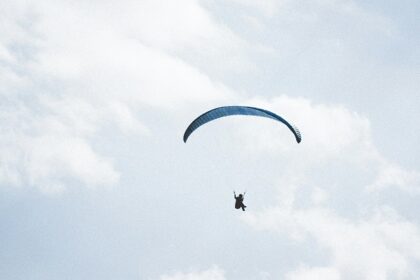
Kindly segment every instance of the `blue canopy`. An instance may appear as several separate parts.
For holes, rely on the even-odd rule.
[[[301,142],[301,135],[298,129],[281,117],[274,113],[266,110],[254,107],[242,106],[223,106],[211,110],[203,114],[198,117],[189,125],[184,134],[183,139],[185,143],[189,137],[196,129],[205,124],[216,119],[228,116],[237,115],[246,115],[264,117],[279,121],[286,125],[294,135],[298,144]]]

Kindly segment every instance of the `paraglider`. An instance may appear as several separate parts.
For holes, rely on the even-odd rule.
[[[243,202],[245,194],[245,191],[244,194],[239,194],[237,197],[235,192],[234,190],[234,197],[236,201],[235,204],[235,208],[238,209],[242,208],[243,211],[245,211],[245,208],[248,207],[244,205]]]
[[[276,121],[282,123],[287,126],[289,130],[293,133],[298,144],[302,139],[301,135],[298,129],[280,116],[270,111],[263,109],[254,107],[244,106],[223,106],[211,110],[204,113],[195,119],[187,128],[185,132],[182,140],[186,143],[191,134],[197,129],[203,125],[219,118],[236,115],[256,116],[261,117],[269,118]],[[237,196],[234,191],[235,205],[235,209],[242,209],[244,212],[246,207],[243,203],[245,193]]]

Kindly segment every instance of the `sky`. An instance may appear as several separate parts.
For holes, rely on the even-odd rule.
[[[0,5],[0,279],[81,279],[200,280],[279,279],[290,280],[417,279],[420,272],[420,131],[417,127],[420,116],[420,51],[420,2],[412,0],[393,1],[327,0],[188,0],[56,1],[4,0]],[[298,145],[286,127],[268,119],[236,116],[212,122],[194,132],[186,144],[181,140],[185,129],[194,118],[207,110],[223,105],[248,105],[272,110],[298,127],[304,140]],[[246,212],[234,209],[233,190],[246,193]]]

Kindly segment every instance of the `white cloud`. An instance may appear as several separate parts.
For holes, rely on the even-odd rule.
[[[262,0],[258,1],[254,0],[230,0],[244,6],[246,6],[256,10],[260,12],[265,16],[270,17],[274,16],[283,5],[286,5],[289,0]]]
[[[181,272],[178,272],[172,275],[164,275],[159,278],[161,280],[222,280],[226,279],[224,276],[224,271],[217,267],[214,267],[207,270],[202,271],[185,273]]]
[[[317,279],[318,273],[325,273],[334,279],[342,279],[337,276],[342,274],[344,279],[387,279],[394,275],[399,279],[409,276],[420,260],[420,232],[416,225],[407,221],[395,214],[391,209],[380,209],[372,217],[355,221],[349,220],[336,215],[332,209],[314,207],[307,209],[287,209],[278,207],[247,217],[247,222],[258,229],[263,230],[275,230],[299,239],[310,237],[317,241],[322,248],[330,253],[329,267],[326,271],[317,269],[304,270],[300,269],[289,274],[290,279]]]
[[[383,163],[381,166],[377,177],[373,183],[367,187],[369,191],[377,191],[382,190],[389,187],[396,186],[400,188],[405,191],[415,194],[419,194],[420,188],[420,172],[412,170],[406,170],[399,166],[391,163],[383,159]]]
[[[243,126],[234,130],[238,138],[236,142],[241,144],[240,149],[244,149],[250,155],[257,157],[268,154],[277,155],[288,163],[286,178],[290,178],[291,168],[300,181],[305,180],[302,176],[315,167],[331,165],[332,162],[349,165],[350,171],[362,169],[362,175],[368,178],[374,176],[373,182],[365,186],[365,190],[381,190],[387,187],[397,187],[402,190],[416,191],[420,186],[419,175],[417,171],[407,170],[381,155],[374,145],[370,123],[368,119],[340,105],[313,104],[310,100],[302,98],[292,98],[285,95],[268,100],[257,98],[251,99],[244,103],[266,108],[278,113],[291,123],[300,129],[303,141],[298,145],[294,142],[292,133],[285,127],[279,128],[270,122],[254,122],[247,126]]]
[[[27,185],[39,187],[42,191],[53,192],[64,189],[65,180],[74,179],[90,187],[115,184],[118,180],[119,174],[114,169],[110,161],[104,157],[96,154],[88,140],[90,134],[94,133],[99,116],[97,111],[89,107],[90,105],[83,102],[70,103],[75,100],[62,101],[64,106],[59,106],[55,102],[45,103],[40,107],[44,111],[40,114],[36,112],[37,107],[34,103],[34,109],[18,103],[9,103],[3,111],[0,118],[2,125],[2,138],[0,142],[0,151],[2,158],[0,165],[0,181],[4,184],[23,186]],[[53,113],[47,111],[54,111],[62,108],[61,112]]]
[[[324,203],[328,198],[328,193],[324,190],[318,187],[315,187],[311,197],[312,199],[313,204],[318,205]]]
[[[312,104],[310,100],[302,98],[292,98],[284,95],[268,100],[257,98],[251,99],[243,103],[268,109],[276,112],[298,128],[301,132],[303,141],[297,145],[292,134],[285,126],[279,126],[269,121],[252,122],[247,127],[243,126],[235,131],[242,144],[240,148],[257,158],[262,155],[277,155],[287,163],[286,168],[299,170],[296,174],[304,174],[303,170],[307,170],[315,166],[321,166],[325,164],[330,164],[332,160],[336,160],[366,166],[373,161],[377,161],[377,152],[372,144],[369,120],[341,106],[331,106],[319,104]],[[288,177],[290,172],[286,172]]]
[[[385,187],[392,187],[399,191],[412,191],[419,188],[418,173],[414,171],[408,171],[387,159],[375,148],[369,123],[367,119],[341,106],[312,104],[309,100],[292,98],[284,96],[270,100],[252,99],[250,104],[272,109],[300,128],[303,136],[302,143],[298,145],[293,142],[291,134],[285,127],[282,132],[273,126],[261,128],[253,125],[247,129],[235,130],[252,156],[278,155],[277,164],[288,167],[279,170],[278,205],[244,216],[244,221],[256,229],[276,231],[297,241],[315,240],[318,245],[330,255],[324,260],[328,265],[324,267],[313,267],[309,263],[287,274],[286,279],[402,279],[410,276],[420,260],[420,231],[416,224],[400,217],[394,208],[382,206],[381,200],[369,199],[374,190],[378,196]],[[338,208],[337,201],[343,202]],[[308,197],[302,196],[306,192]],[[345,167],[343,171],[339,166]]]
[[[337,280],[341,279],[340,276],[339,272],[334,268],[326,267],[307,267],[303,266],[294,271],[287,273],[285,277],[286,280],[313,280],[317,279],[328,280]]]
[[[375,11],[368,10],[356,1],[350,0],[321,0],[301,1],[279,0],[230,0],[240,5],[249,8],[249,13],[253,14],[256,10],[264,17],[272,19],[277,15],[283,20],[301,22],[307,22],[318,23],[332,16],[338,16],[344,19],[352,19],[356,25],[360,25],[357,28],[364,26],[371,30],[373,29],[384,33],[390,35],[394,33],[395,29],[392,23],[387,19]]]
[[[197,1],[186,0],[181,3],[146,1],[129,1],[116,5],[109,3],[55,2],[57,1],[3,3],[1,11],[0,44],[0,93],[4,100],[0,120],[3,133],[0,142],[0,184],[5,185],[35,186],[44,191],[53,192],[65,189],[74,180],[90,187],[117,184],[120,174],[110,158],[99,153],[94,147],[92,140],[104,128],[113,125],[122,133],[150,134],[147,124],[138,118],[138,112],[144,108],[157,108],[161,110],[173,110],[191,104],[224,100],[235,94],[221,83],[214,81],[194,67],[173,55],[172,51],[199,48],[204,44],[215,49],[235,44],[235,40],[219,44],[225,36],[234,36],[227,30],[213,21]],[[191,12],[194,16],[188,17]]]

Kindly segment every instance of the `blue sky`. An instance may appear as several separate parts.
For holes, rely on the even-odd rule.
[[[415,1],[354,1],[350,0],[282,1],[267,0],[95,1],[2,1],[0,5],[0,279],[100,279],[199,280],[272,279],[298,280],[317,279],[416,279],[420,265],[420,221],[418,202],[420,191],[420,132],[416,129],[419,116],[419,4]],[[215,106],[238,104],[267,108],[288,119],[302,131],[303,141],[298,145],[288,130],[269,120],[235,117],[216,121],[196,131],[185,145],[182,140],[183,131],[196,116]],[[233,190],[246,191],[247,212],[233,210]]]

